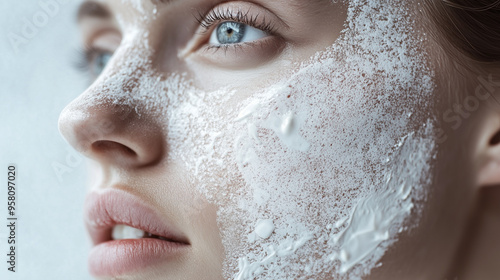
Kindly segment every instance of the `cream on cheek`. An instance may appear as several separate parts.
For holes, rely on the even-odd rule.
[[[389,5],[372,1],[351,1],[347,28],[340,40],[327,51],[320,53],[288,80],[255,94],[236,110],[224,110],[222,104],[234,93],[224,92],[209,93],[211,102],[202,102],[196,106],[199,119],[192,119],[197,137],[179,145],[177,151],[192,152],[184,156],[197,179],[198,186],[208,199],[220,206],[218,217],[226,252],[225,277],[232,279],[294,279],[344,277],[354,279],[367,275],[397,238],[397,234],[418,224],[418,215],[426,198],[427,187],[431,184],[430,165],[434,152],[433,120],[427,119],[433,90],[432,73],[424,56],[420,53],[422,42],[411,28],[414,24],[403,3]],[[188,108],[183,116],[192,114]],[[410,213],[416,214],[409,222]]]
[[[257,93],[230,109],[226,104],[239,94],[235,91],[221,90],[208,92],[195,88],[182,74],[164,78],[151,67],[151,53],[146,52],[147,44],[139,45],[141,40],[125,40],[121,49],[128,54],[116,65],[117,72],[103,76],[100,80],[107,87],[105,98],[127,103],[140,114],[154,114],[163,124],[169,147],[169,160],[183,164],[194,187],[219,208],[218,222],[226,253],[223,272],[226,279],[305,279],[340,278],[357,279],[367,274],[374,268],[389,246],[395,243],[397,234],[418,223],[417,214],[406,224],[411,213],[418,214],[426,198],[426,191],[431,182],[429,175],[430,163],[434,153],[433,123],[427,115],[433,90],[432,73],[420,51],[423,44],[411,28],[414,24],[403,3],[383,3],[359,0],[349,2],[348,25],[341,38],[331,47],[303,65],[291,78]]]

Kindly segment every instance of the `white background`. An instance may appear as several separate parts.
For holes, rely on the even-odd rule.
[[[78,33],[75,17],[76,9],[80,1],[68,0],[64,3],[58,3],[59,10],[49,16],[39,4],[39,0],[19,0],[11,1],[1,0],[0,5],[0,256],[0,279],[27,279],[31,280],[46,279],[91,279],[87,272],[87,256],[90,245],[82,221],[86,179],[85,161],[79,162],[72,157],[72,150],[60,135],[57,126],[58,115],[67,103],[80,94],[87,82],[83,74],[78,72],[73,65],[77,59]],[[7,270],[7,166],[12,163],[17,166],[17,250],[16,274]],[[37,30],[19,46],[17,53],[11,41],[12,33],[23,37],[22,30],[26,24],[25,19],[33,23],[35,16],[39,16]],[[69,168],[59,179],[53,167],[54,164],[61,164]],[[41,2],[50,2],[55,0],[41,0]]]

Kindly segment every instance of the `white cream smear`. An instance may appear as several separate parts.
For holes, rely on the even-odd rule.
[[[218,221],[226,254],[223,274],[226,279],[360,279],[380,264],[380,260],[389,247],[397,241],[397,234],[416,226],[430,183],[430,164],[434,154],[433,120],[428,120],[434,86],[432,80],[433,74],[420,50],[424,49],[421,40],[412,28],[414,24],[405,1],[350,0],[346,28],[335,44],[299,67],[295,74],[269,88],[259,91],[233,108],[223,105],[238,97],[238,92],[223,90],[207,93],[195,88],[181,75],[162,77],[151,67],[147,44],[140,32],[131,33],[120,49],[127,59],[116,66],[119,72],[106,74],[97,81],[106,85],[94,97],[93,103],[112,101],[121,104],[126,104],[139,115],[148,112],[162,120],[169,146],[169,160],[183,163],[192,178],[192,183],[211,202],[219,206]]]

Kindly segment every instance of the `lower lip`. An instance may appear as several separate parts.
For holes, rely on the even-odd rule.
[[[110,277],[137,272],[151,266],[156,264],[170,261],[174,262],[190,245],[150,238],[144,238],[142,239],[132,239],[116,240],[102,243],[94,247],[90,252],[88,261],[90,273],[95,277]]]

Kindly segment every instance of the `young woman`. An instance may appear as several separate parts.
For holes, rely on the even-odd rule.
[[[310,0],[242,1],[198,0],[103,0],[83,2],[78,14],[83,39],[85,68],[93,77],[93,84],[61,113],[59,125],[63,136],[80,152],[93,160],[91,189],[86,202],[86,225],[95,244],[89,257],[90,272],[99,279],[451,279],[497,279],[500,275],[498,193],[496,186],[500,183],[500,95],[500,32],[499,1]]]

